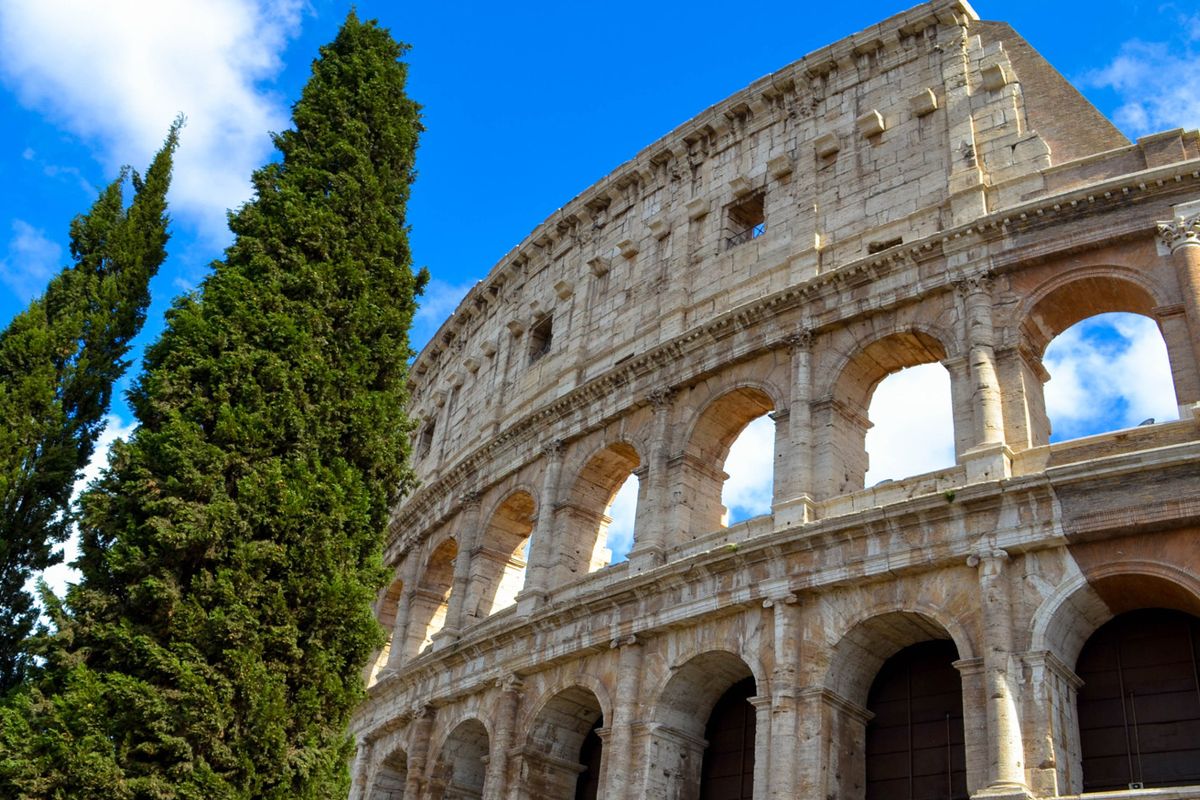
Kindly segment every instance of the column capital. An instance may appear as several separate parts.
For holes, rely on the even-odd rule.
[[[565,452],[566,444],[564,440],[560,439],[554,439],[542,445],[542,453],[547,457],[556,460],[560,460]]]
[[[814,337],[813,332],[809,329],[805,328],[792,333],[784,337],[782,341],[788,348],[790,352],[794,353],[798,351],[807,351],[811,348]]]
[[[498,678],[495,683],[497,688],[506,693],[518,693],[522,691],[524,687],[523,681],[514,673]]]
[[[990,295],[994,284],[994,278],[990,270],[982,273],[968,275],[964,274],[957,277],[952,282],[957,293],[964,298],[974,295]]]
[[[610,643],[610,649],[616,649],[623,648],[628,646],[639,645],[641,644],[636,635],[630,635],[628,636],[615,638]]]
[[[647,393],[646,399],[656,412],[667,410],[675,393],[674,389],[665,386],[654,389]]]
[[[476,489],[470,489],[461,492],[459,495],[459,503],[466,509],[479,508],[483,494],[483,492]]]
[[[1169,253],[1173,253],[1178,249],[1185,246],[1200,246],[1200,213],[1185,216],[1179,215],[1171,220],[1157,222],[1156,229],[1160,251],[1165,250]]]
[[[981,568],[981,574],[986,575],[996,574],[1001,568],[1003,564],[1009,560],[1010,556],[1008,552],[1000,548],[990,549],[985,548],[969,555],[966,562],[969,567],[976,568]]]

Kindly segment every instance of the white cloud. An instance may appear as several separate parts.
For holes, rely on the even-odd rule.
[[[606,545],[612,552],[612,564],[626,560],[634,541],[636,508],[640,483],[637,477],[631,474],[618,491],[606,513],[613,520],[608,528]]]
[[[62,268],[62,248],[39,230],[22,220],[17,219],[12,222],[12,235],[5,256],[0,261],[0,279],[25,303],[35,296],[43,293],[50,278]]]
[[[110,448],[115,440],[129,438],[136,426],[135,422],[125,423],[119,417],[110,414],[106,418],[106,428],[97,441],[94,454],[74,487],[72,502],[76,500],[87,485],[98,478],[103,470],[108,466]],[[63,546],[64,557],[63,562],[49,568],[41,576],[55,593],[61,597],[65,594],[68,583],[77,582],[80,576],[79,572],[69,565],[79,556],[79,539],[76,532]],[[29,587],[32,591],[35,580]]]
[[[1148,42],[1135,39],[1124,43],[1116,57],[1104,68],[1087,73],[1080,80],[1081,85],[1113,90],[1119,99],[1119,104],[1113,114],[1115,122],[1127,133],[1135,137],[1167,129],[1182,127],[1189,129],[1200,127],[1200,97],[1195,90],[1196,65],[1200,59],[1200,15],[1178,15],[1174,24],[1161,26],[1163,31],[1173,35],[1173,40]]]
[[[1047,410],[1052,426],[1052,438],[1056,441],[1134,426],[1148,418],[1164,421],[1177,418],[1178,412],[1165,344],[1154,321],[1140,315],[1112,313],[1095,316],[1074,325],[1052,341],[1045,353],[1044,364],[1051,377],[1044,390]]]
[[[940,364],[926,364],[895,372],[879,383],[872,396],[868,416],[873,425],[866,434],[866,447],[870,462],[865,482],[868,487],[886,479],[900,479],[950,466],[955,463],[952,407],[949,374]]]
[[[410,338],[410,343],[414,350],[419,351],[433,336],[441,325],[457,307],[474,283],[452,284],[435,278],[430,280],[423,295],[418,298],[419,307],[414,317]]]
[[[224,212],[250,198],[249,172],[265,161],[272,148],[267,132],[283,130],[289,122],[284,101],[258,86],[282,70],[281,51],[300,26],[303,0],[159,0],[151,4],[130,0],[11,0],[0,5],[0,72],[25,103],[98,148],[109,173],[126,162],[143,169],[160,145],[173,118],[182,111],[188,119],[177,155],[171,198],[173,216],[194,226],[213,243],[228,241]]]
[[[765,415],[752,421],[739,435],[732,444],[724,465],[724,471],[730,476],[725,482],[722,492],[722,502],[728,509],[731,524],[770,512],[772,503],[775,435],[775,423],[770,417]]]

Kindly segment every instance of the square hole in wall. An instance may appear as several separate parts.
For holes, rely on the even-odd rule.
[[[759,192],[737,202],[728,208],[726,223],[726,237],[727,249],[759,237],[765,232],[765,194]]]
[[[553,323],[552,316],[546,315],[529,330],[529,362],[533,363],[548,353],[552,344],[553,332]]]

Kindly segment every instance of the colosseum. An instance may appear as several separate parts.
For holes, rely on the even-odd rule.
[[[367,673],[368,699],[355,716],[354,800],[591,800],[853,800],[988,797],[1200,798],[1200,132],[1172,130],[1130,142],[1005,23],[981,21],[964,0],[932,0],[779,69],[678,127],[554,213],[479,281],[412,364],[415,490],[395,511],[385,556],[395,575],[376,608],[391,638]],[[1110,311],[1150,318],[1167,350],[1178,418],[1051,444],[1043,360],[1049,341],[1080,321]],[[942,469],[866,486],[869,402],[887,375],[928,363],[948,372],[954,459]],[[729,525],[721,499],[730,444],[749,423],[767,414],[775,427],[770,513]],[[632,474],[638,482],[632,549],[614,556],[607,540],[613,496]]]

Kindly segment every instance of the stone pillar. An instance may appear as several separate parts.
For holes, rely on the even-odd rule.
[[[642,494],[650,506],[644,514],[639,511],[639,520],[646,522],[635,531],[637,539],[629,555],[630,570],[635,573],[649,570],[664,563],[667,544],[666,539],[669,521],[671,517],[670,484],[668,477],[668,466],[670,459],[670,424],[672,391],[664,388],[651,392],[647,398],[653,409],[652,435],[646,485]]]
[[[791,360],[790,379],[790,400],[788,408],[779,410],[772,415],[776,422],[776,461],[773,508],[777,527],[784,527],[812,521],[815,517],[813,465],[813,447],[811,349],[813,336],[809,330],[805,330],[787,337],[785,341],[788,346]]]
[[[548,581],[555,549],[553,545],[555,511],[558,501],[558,490],[565,448],[563,440],[553,440],[542,449],[546,465],[539,497],[537,517],[530,545],[525,584],[517,598],[518,613],[525,617],[544,603],[549,591]]]
[[[426,770],[430,760],[429,753],[431,734],[436,712],[432,706],[425,706],[413,712],[413,734],[409,737],[408,770],[404,793],[405,798],[419,798],[426,779]]]
[[[634,729],[638,716],[643,654],[643,647],[634,635],[612,641],[611,647],[618,650],[617,667],[617,682],[609,739],[611,750],[608,755],[606,767],[607,786],[602,787],[603,796],[608,800],[643,800],[641,783],[635,765],[637,760],[634,751]]]
[[[1017,700],[1018,694],[1014,689],[1013,646],[1010,619],[1011,595],[1006,567],[1009,556],[1003,549],[993,549],[970,555],[967,564],[978,569],[980,586],[983,638],[983,661],[987,724],[987,786],[982,793],[990,797],[1030,797],[1025,775],[1023,744]]]
[[[412,606],[412,601],[417,589],[419,562],[418,554],[415,550],[409,552],[403,567],[401,596],[398,600],[388,659],[384,672],[392,672],[398,669],[403,662],[405,657]]]
[[[1023,695],[1026,718],[1026,736],[1035,749],[1030,755],[1030,786],[1035,796],[1044,797],[1082,793],[1081,774],[1071,766],[1080,762],[1077,713],[1077,692],[1083,683],[1074,672],[1049,651],[1027,652],[1021,657],[1029,676]]]
[[[793,595],[764,601],[764,607],[772,609],[773,615],[774,668],[771,676],[770,753],[769,800],[794,800],[797,796],[797,766],[800,762],[797,732],[798,718],[798,700],[796,690],[801,644],[801,605]]]
[[[493,732],[484,782],[483,800],[505,800],[508,795],[508,757],[512,746],[517,711],[521,696],[522,683],[514,674],[496,682],[502,693],[497,703],[493,720]]]
[[[768,794],[772,790],[777,768],[774,756],[776,752],[772,738],[772,699],[769,695],[748,698],[748,702],[755,708],[755,755],[752,800],[766,800],[774,795]]]
[[[1184,396],[1177,397],[1181,407],[1181,418],[1200,415],[1200,386],[1194,385],[1200,377],[1200,213],[1194,212],[1190,214],[1177,214],[1173,220],[1157,223],[1159,253],[1169,255],[1175,270],[1183,303],[1190,343],[1191,381],[1181,387],[1177,385],[1177,392]]]
[[[1002,401],[996,367],[992,313],[992,281],[988,275],[966,277],[956,282],[956,288],[963,300],[964,338],[967,348],[973,413],[972,448],[964,454],[969,482],[997,479],[1010,476],[1012,454],[1005,444]]]
[[[480,539],[479,526],[481,492],[469,491],[461,495],[462,518],[458,527],[458,537],[459,548],[455,560],[453,581],[448,606],[445,624],[439,634],[439,644],[448,644],[457,640],[465,624],[464,610],[470,575],[472,554]]]
[[[348,800],[364,800],[368,789],[367,784],[370,763],[371,745],[361,736],[357,741],[354,760],[351,769],[351,788]]]

